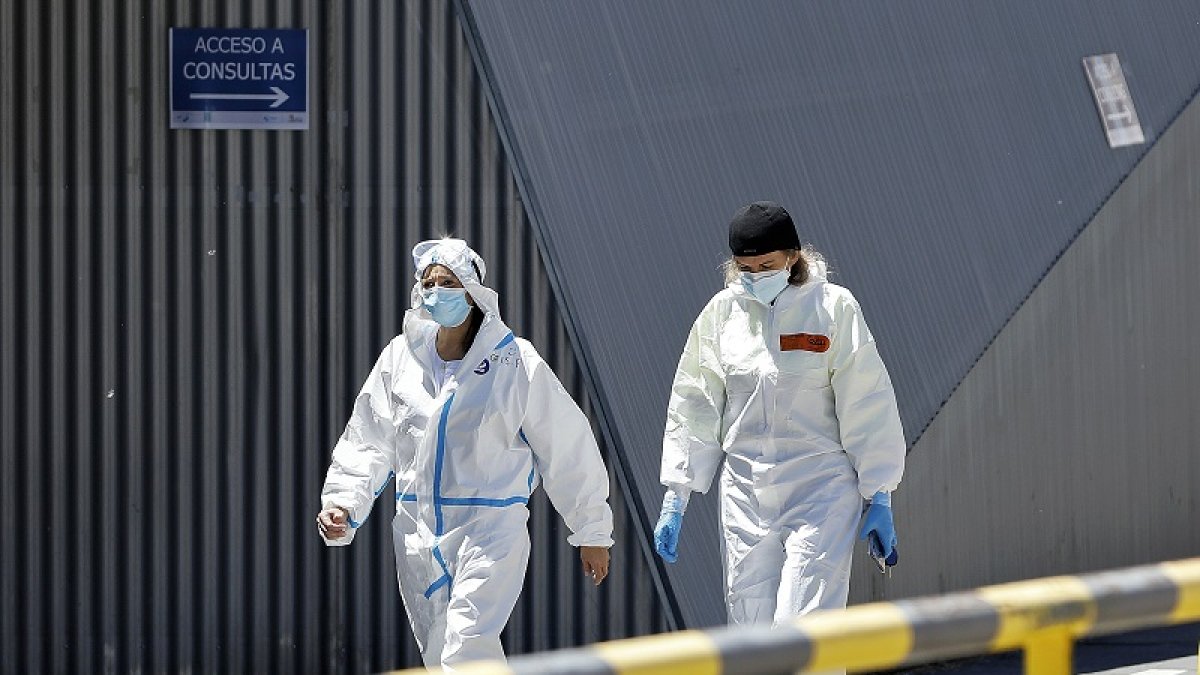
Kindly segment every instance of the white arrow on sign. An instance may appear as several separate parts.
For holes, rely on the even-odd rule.
[[[290,98],[288,94],[279,88],[274,86],[270,89],[275,93],[271,94],[243,94],[221,93],[194,93],[190,94],[190,99],[207,100],[271,100],[275,101],[269,106],[275,109]]]

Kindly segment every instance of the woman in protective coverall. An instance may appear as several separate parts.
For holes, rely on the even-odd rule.
[[[731,623],[778,623],[808,611],[846,606],[855,535],[876,537],[885,557],[894,552],[896,543],[889,496],[901,480],[906,447],[891,382],[857,302],[847,289],[827,282],[824,260],[813,251],[802,250],[792,219],[780,205],[757,201],[737,211],[730,225],[729,239],[733,257],[727,268],[727,287],[710,300],[693,325],[677,369],[668,406],[660,479],[667,489],[655,535],[656,551],[668,562],[675,562],[682,517],[692,491],[707,492],[720,468],[720,510],[728,616]],[[864,498],[870,503],[863,517]]]
[[[419,243],[413,250],[417,280],[402,331],[383,351],[355,401],[348,425],[335,447],[323,489],[318,528],[328,545],[348,545],[393,474],[396,479],[396,511],[393,528],[400,592],[426,665],[447,667],[474,659],[504,659],[500,636],[521,591],[530,545],[526,527],[528,499],[539,481],[572,532],[567,542],[579,548],[584,571],[598,584],[607,576],[613,524],[607,499],[609,479],[587,419],[530,343],[515,336],[500,318],[496,291],[482,285],[486,270],[482,259],[461,240],[444,239]]]

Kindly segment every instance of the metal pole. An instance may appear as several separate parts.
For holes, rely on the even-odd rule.
[[[1028,675],[1072,675],[1074,637],[1068,628],[1061,627],[1036,632],[1025,642],[1024,655],[1024,672]]]

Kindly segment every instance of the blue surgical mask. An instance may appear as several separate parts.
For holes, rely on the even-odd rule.
[[[462,288],[440,287],[424,288],[420,291],[422,304],[436,322],[445,327],[456,327],[462,324],[468,316],[471,308],[467,301],[466,290]]]
[[[741,282],[746,291],[765,304],[771,304],[788,285],[791,272],[790,264],[778,270],[754,273],[748,272],[740,273]]]

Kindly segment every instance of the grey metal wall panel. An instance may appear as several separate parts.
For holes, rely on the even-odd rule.
[[[646,511],[657,511],[659,446],[669,383],[687,328],[720,283],[715,269],[724,254],[726,219],[741,203],[771,197],[789,206],[805,238],[831,257],[837,281],[850,287],[862,302],[892,373],[911,443],[1008,319],[1148,146],[1109,150],[1079,61],[1086,54],[1118,52],[1151,145],[1200,85],[1199,7],[1193,2],[1017,2],[800,3],[782,0],[729,3],[591,1],[499,3],[463,1],[519,177],[585,366],[596,382],[597,400],[637,481]],[[709,589],[720,585],[713,499],[692,502],[680,562],[669,569],[676,588]],[[679,597],[688,624],[722,622],[721,594],[689,589]]]
[[[908,479],[895,504],[904,562],[886,584],[861,565],[855,596],[914,596],[1038,576],[1081,572],[1200,555],[1200,360],[1195,356],[1200,320],[1200,98],[1190,104],[1057,263],[958,388],[909,455]]]
[[[408,251],[413,241],[450,231],[468,237],[488,260],[508,323],[538,346],[572,393],[591,408],[453,7],[443,2],[95,2],[55,0],[42,3],[0,2],[0,505],[20,526],[0,548],[0,672],[360,672],[418,663],[396,588],[387,498],[350,550],[325,550],[311,526],[330,449],[345,422],[354,395],[383,345],[398,331],[411,281]],[[172,131],[167,128],[167,37],[171,26],[297,27],[310,29],[312,128],[307,132]],[[622,487],[611,488],[617,528],[612,577],[598,592],[586,588],[564,526],[540,492],[533,502],[531,574],[504,641],[512,653],[664,630],[667,625]]]

